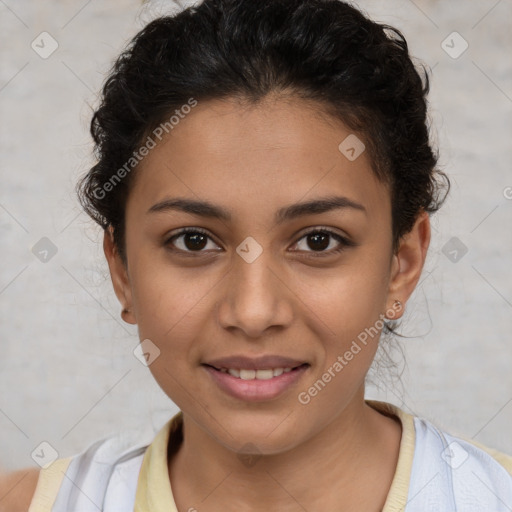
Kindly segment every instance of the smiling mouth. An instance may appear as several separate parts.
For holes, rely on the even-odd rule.
[[[233,377],[243,380],[269,380],[275,377],[278,377],[284,373],[294,372],[304,367],[310,366],[307,362],[294,367],[280,367],[263,369],[253,370],[255,369],[233,368],[227,368],[223,367],[219,368],[205,363],[204,365],[222,373],[227,373]]]

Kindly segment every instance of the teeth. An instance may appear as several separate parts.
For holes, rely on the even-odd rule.
[[[272,369],[268,369],[266,370],[256,370],[255,375],[256,379],[263,380],[267,380],[273,378],[273,371]]]
[[[263,369],[259,370],[247,369],[243,369],[221,368],[220,371],[224,373],[228,373],[234,377],[239,378],[243,380],[251,380],[255,379],[262,380],[268,380],[274,377],[280,376],[281,374],[290,372],[293,368],[285,368]]]
[[[250,380],[254,379],[256,375],[256,371],[255,370],[251,370],[241,369],[239,373],[240,379],[245,380]]]

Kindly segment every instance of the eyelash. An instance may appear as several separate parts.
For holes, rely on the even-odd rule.
[[[332,249],[328,251],[305,251],[308,253],[312,253],[305,257],[317,258],[318,257],[323,257],[339,253],[346,249],[346,248],[355,246],[356,244],[350,240],[327,228],[316,228],[303,234],[295,243],[297,243],[305,237],[316,234],[328,234],[341,243],[336,249]],[[201,228],[184,228],[168,238],[164,244],[167,246],[171,244],[173,240],[187,233],[199,233],[204,235],[213,240],[210,236],[207,231]],[[191,254],[204,252],[203,250],[199,251],[185,251],[181,249],[170,248],[171,251],[175,252],[179,252],[187,254]]]

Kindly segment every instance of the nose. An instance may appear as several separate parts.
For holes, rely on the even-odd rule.
[[[245,337],[254,339],[263,337],[267,330],[282,329],[290,325],[293,317],[293,293],[287,285],[284,273],[279,271],[274,261],[264,250],[257,259],[249,263],[237,254],[230,271],[223,282],[222,296],[218,304],[217,314],[220,325],[225,329],[233,331],[239,330],[243,332]]]

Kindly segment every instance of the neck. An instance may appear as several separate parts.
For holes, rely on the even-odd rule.
[[[179,510],[193,509],[211,511],[231,509],[258,511],[278,510],[282,511],[311,510],[318,509],[339,510],[342,502],[344,511],[356,510],[381,511],[395,472],[401,436],[400,423],[379,413],[364,402],[364,387],[340,414],[318,434],[290,450],[280,454],[258,456],[246,465],[240,463],[240,456],[219,443],[184,414],[183,429],[184,437],[182,445],[169,462],[169,473],[174,496]]]

